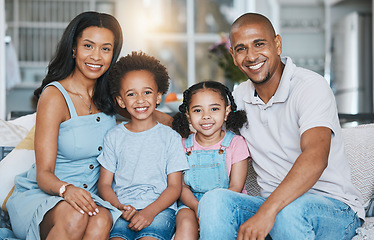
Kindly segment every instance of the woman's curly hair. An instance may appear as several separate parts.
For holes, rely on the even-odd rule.
[[[193,85],[189,88],[183,92],[183,103],[179,107],[179,113],[175,114],[174,119],[172,124],[172,128],[178,132],[183,138],[187,138],[189,136],[190,132],[189,124],[186,113],[188,112],[191,101],[192,96],[199,91],[203,89],[210,89],[220,94],[224,100],[226,106],[231,106],[231,112],[228,114],[226,122],[226,129],[232,131],[237,134],[239,134],[239,129],[244,126],[247,121],[246,111],[242,110],[238,110],[231,92],[229,88],[219,82],[213,81],[205,81]]]
[[[118,62],[115,63],[108,76],[109,91],[112,98],[114,99],[118,96],[120,96],[121,85],[121,81],[124,76],[129,72],[133,71],[144,70],[148,71],[153,74],[157,85],[158,90],[157,91],[164,94],[168,91],[170,78],[168,74],[167,70],[165,66],[161,64],[159,60],[142,52],[134,52],[125,56],[120,58]]]

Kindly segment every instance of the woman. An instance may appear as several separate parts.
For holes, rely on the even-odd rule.
[[[35,144],[36,164],[27,172],[15,177],[15,189],[7,204],[13,231],[19,239],[107,239],[113,222],[120,216],[121,212],[97,196],[97,183],[100,167],[96,159],[102,148],[103,138],[108,129],[115,125],[114,114],[116,110],[108,91],[105,79],[109,69],[116,61],[120,53],[123,41],[121,27],[113,16],[106,14],[94,12],[84,12],[73,19],[66,28],[58,45],[55,57],[51,61],[48,67],[48,72],[41,85],[33,94],[39,97],[37,111],[35,138]]]

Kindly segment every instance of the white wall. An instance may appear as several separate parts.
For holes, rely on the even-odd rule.
[[[6,94],[5,69],[5,4],[4,0],[0,0],[0,119],[5,119],[6,105]]]

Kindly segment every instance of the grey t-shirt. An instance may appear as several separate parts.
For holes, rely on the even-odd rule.
[[[105,137],[103,151],[97,159],[101,165],[109,171],[114,173],[113,185],[113,189],[121,203],[127,205],[131,205],[137,209],[142,209],[154,202],[167,187],[167,175],[171,173],[188,169],[188,163],[184,151],[180,135],[169,127],[158,123],[157,125],[150,129],[142,132],[131,132],[121,123],[109,130]],[[176,209],[176,202],[169,208]]]

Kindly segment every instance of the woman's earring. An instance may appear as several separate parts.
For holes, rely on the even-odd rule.
[[[74,52],[72,55],[73,60],[74,59],[76,58],[76,54]]]

